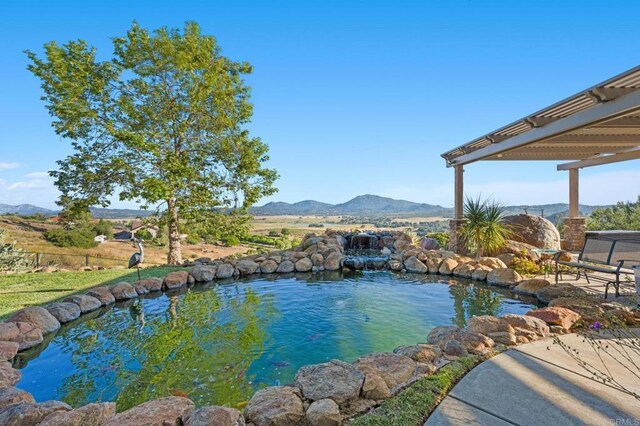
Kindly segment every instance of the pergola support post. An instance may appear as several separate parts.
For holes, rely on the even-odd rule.
[[[464,192],[464,169],[463,165],[454,165],[455,177],[454,181],[455,187],[454,212],[454,218],[449,221],[450,232],[449,249],[454,252],[463,254],[466,253],[467,249],[461,234],[460,229],[465,222],[463,206],[464,200],[463,196]]]
[[[580,217],[579,210],[579,168],[573,168],[569,170],[569,216],[564,219],[564,249],[572,251],[578,251],[582,249],[585,240],[586,226],[586,217]]]

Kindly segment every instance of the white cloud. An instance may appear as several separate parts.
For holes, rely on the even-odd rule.
[[[39,179],[49,179],[50,177],[49,172],[35,172],[27,174],[24,176],[28,178]]]
[[[22,167],[20,163],[12,162],[0,162],[0,171],[7,170],[9,170],[18,168]]]

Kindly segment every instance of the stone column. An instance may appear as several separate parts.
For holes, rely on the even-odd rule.
[[[449,221],[450,231],[449,250],[459,254],[467,254],[467,248],[460,234],[460,229],[462,225],[466,222],[466,219],[452,219]]]
[[[568,217],[564,219],[564,249],[572,251],[578,251],[582,250],[585,241],[586,225],[586,217]]]

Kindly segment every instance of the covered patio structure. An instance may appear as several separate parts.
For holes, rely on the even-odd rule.
[[[463,248],[458,235],[459,226],[463,223],[464,170],[465,166],[478,161],[561,161],[556,170],[568,172],[569,215],[564,221],[564,248],[571,250],[580,250],[584,242],[587,219],[579,215],[579,171],[583,168],[631,160],[640,159],[640,65],[559,102],[442,154],[448,167],[453,167],[455,171],[455,189],[454,218],[450,221],[452,250],[459,251]],[[620,185],[634,185],[640,187],[639,182],[620,182]]]

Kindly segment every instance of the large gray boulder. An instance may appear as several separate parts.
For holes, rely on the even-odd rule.
[[[428,272],[428,267],[414,256],[412,256],[404,260],[404,265],[405,269],[409,272],[416,273],[423,273],[423,274]]]
[[[31,394],[27,392],[11,386],[9,387],[0,388],[0,410],[10,405],[23,402],[31,403],[35,403],[35,399]]]
[[[315,401],[328,398],[333,400],[339,405],[343,405],[358,398],[364,379],[364,374],[359,371],[352,365],[337,360],[333,360],[329,362],[321,364],[304,366],[299,369],[295,377],[295,386],[301,389],[305,398]]]
[[[525,214],[520,214],[516,215],[503,217],[503,224],[508,226],[512,231],[511,239],[532,245],[539,248],[552,249],[560,250],[560,234],[556,227],[548,220],[540,216]]]
[[[135,298],[139,296],[135,289],[130,283],[126,282],[121,282],[114,285],[110,290],[116,301],[117,300],[125,300]]]
[[[60,327],[60,322],[44,308],[37,306],[32,306],[21,309],[8,320],[15,323],[20,322],[25,322],[33,325],[41,330],[43,334],[46,334],[57,331]]]
[[[64,302],[73,303],[79,306],[80,309],[83,314],[89,312],[99,309],[103,305],[97,298],[87,295],[74,295],[64,299]]]
[[[69,322],[78,318],[81,314],[81,308],[76,303],[66,302],[61,302],[59,303],[55,303],[46,307],[46,308],[60,323],[64,323]]]
[[[255,393],[247,405],[244,412],[245,419],[248,423],[252,423],[256,426],[287,426],[299,424],[303,419],[305,415],[303,402],[298,388],[286,386],[275,386],[263,389]]]
[[[313,426],[339,426],[342,422],[342,417],[339,410],[339,406],[331,399],[322,399],[324,400],[319,400],[312,403],[307,410],[306,415],[307,421]]]
[[[195,406],[193,402],[187,398],[175,396],[171,396],[150,401],[129,409],[116,415],[104,424],[106,426],[139,426],[143,425],[147,426],[178,426],[182,424],[182,419],[188,415],[193,411]]]
[[[107,286],[100,286],[100,287],[96,287],[87,292],[87,295],[91,296],[99,300],[103,306],[106,306],[115,303],[115,298]]]
[[[116,409],[116,404],[111,402],[105,403],[92,403],[70,411],[57,411],[47,416],[38,426],[94,426],[103,425],[115,415]]]
[[[215,280],[216,275],[217,265],[199,264],[192,268],[190,273],[194,278],[196,282],[207,282]]]
[[[498,286],[509,287],[514,287],[523,280],[519,273],[509,268],[502,268],[500,269],[495,269],[487,274],[487,283]]]
[[[239,260],[236,264],[236,268],[242,276],[243,275],[250,275],[255,274],[259,267],[259,264],[251,260],[245,259],[242,260]]]
[[[218,406],[207,406],[196,410],[189,414],[184,420],[184,426],[245,426],[244,418],[241,412],[236,409]]]
[[[384,380],[388,388],[393,391],[398,386],[406,383],[416,374],[417,368],[416,362],[407,356],[391,353],[375,353],[359,358],[354,362],[354,366],[360,371],[367,375],[374,374],[378,376]]]

